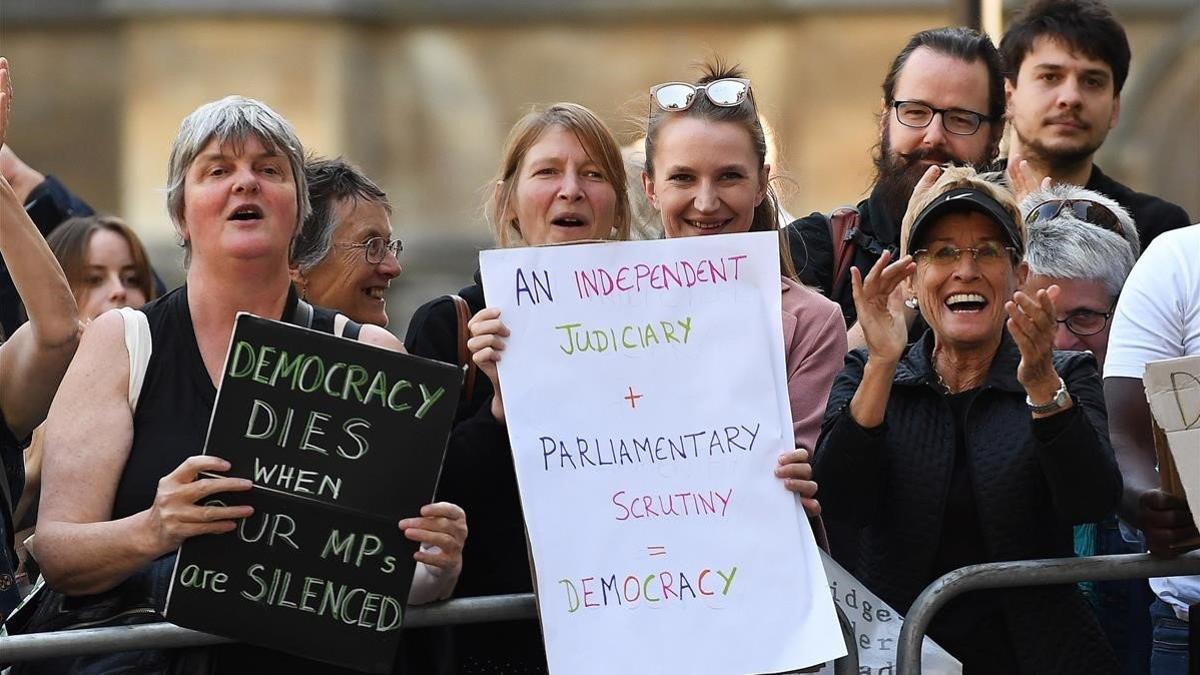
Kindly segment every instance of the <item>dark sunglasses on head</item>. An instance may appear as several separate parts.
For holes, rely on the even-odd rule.
[[[723,107],[734,107],[740,105],[750,94],[750,80],[742,78],[725,78],[698,85],[681,82],[669,82],[656,85],[650,89],[651,99],[660,109],[669,112],[686,110],[691,107],[699,93],[703,93],[712,104]]]
[[[1054,219],[1067,210],[1078,220],[1095,225],[1124,237],[1124,233],[1118,218],[1107,206],[1089,199],[1051,199],[1043,202],[1033,207],[1026,216],[1025,220],[1027,224]]]

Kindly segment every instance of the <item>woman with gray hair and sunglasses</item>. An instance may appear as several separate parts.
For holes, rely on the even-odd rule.
[[[1057,327],[1054,348],[1092,352],[1102,369],[1106,355],[1109,324],[1116,301],[1140,251],[1138,233],[1132,218],[1124,208],[1103,194],[1070,184],[1060,184],[1035,190],[1022,200],[1021,207],[1029,233],[1029,242],[1025,257],[1030,272],[1023,289],[1028,294],[1057,284],[1059,292],[1055,302]]]
[[[93,321],[55,399],[46,425],[43,494],[33,551],[50,586],[68,596],[90,596],[115,589],[123,598],[138,597],[157,610],[176,549],[189,537],[230,532],[253,511],[247,506],[199,506],[212,494],[250,490],[252,483],[242,478],[213,477],[231,466],[218,456],[200,455],[238,311],[294,322],[303,311],[289,278],[289,252],[309,207],[301,144],[289,122],[260,101],[232,96],[202,106],[184,119],[173,145],[169,163],[168,208],[186,253],[186,285],[145,306],[153,348],[136,405],[130,402],[130,370],[123,316],[109,311]],[[450,503],[423,506],[420,516],[398,522],[407,537],[422,543],[409,602],[419,603],[449,596],[459,573],[466,528],[464,512]],[[255,652],[216,647],[217,670],[244,670]],[[363,325],[358,341],[400,351],[400,341],[380,327]],[[311,327],[329,332],[347,319],[329,310],[313,308]],[[272,654],[265,660],[274,668],[295,668],[284,655]],[[88,670],[88,660],[65,659],[60,668]]]

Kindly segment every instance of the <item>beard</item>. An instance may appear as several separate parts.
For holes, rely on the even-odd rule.
[[[1035,138],[1027,138],[1020,130],[1016,124],[1012,124],[1012,129],[1025,151],[1026,155],[1038,161],[1052,172],[1073,170],[1081,164],[1090,159],[1103,143],[1103,137],[1097,141],[1084,140],[1073,147],[1052,148]]]
[[[952,156],[944,148],[927,148],[919,147],[907,153],[892,152],[889,130],[886,124],[883,129],[880,144],[873,160],[876,173],[874,183],[874,193],[880,197],[885,212],[895,224],[897,236],[914,189],[928,168],[930,162],[940,165],[971,166],[978,171],[985,171],[990,158],[994,153],[994,143],[979,162],[971,162]]]

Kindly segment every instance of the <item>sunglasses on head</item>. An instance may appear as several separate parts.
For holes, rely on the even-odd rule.
[[[1026,224],[1055,219],[1066,210],[1077,219],[1113,232],[1124,237],[1124,233],[1118,218],[1107,206],[1089,199],[1051,199],[1043,202],[1033,207],[1025,217]]]
[[[724,78],[697,85],[680,82],[669,82],[656,85],[650,89],[651,100],[662,110],[669,112],[686,110],[692,106],[698,94],[703,93],[712,104],[722,107],[734,107],[739,105],[750,96],[750,80],[742,78]]]

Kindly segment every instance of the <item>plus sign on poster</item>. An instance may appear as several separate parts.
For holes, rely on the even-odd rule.
[[[771,231],[644,242],[599,243],[486,251],[480,255],[485,296],[510,331],[499,365],[502,395],[534,562],[539,609],[552,673],[761,673],[793,670],[846,654],[817,548],[797,500],[772,473],[780,454],[794,449],[782,335],[778,236]]]

